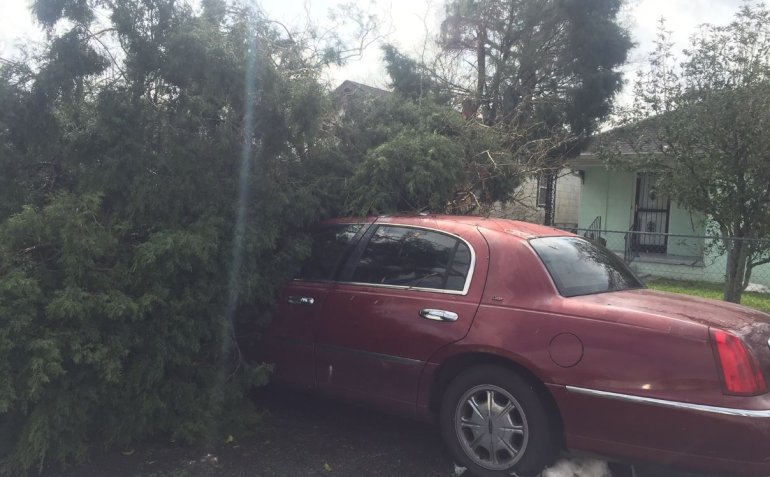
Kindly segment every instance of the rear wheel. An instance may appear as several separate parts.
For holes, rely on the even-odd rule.
[[[440,414],[440,422],[442,435],[453,456],[474,475],[485,477],[509,476],[514,473],[521,476],[537,475],[554,460],[558,449],[555,420],[548,412],[548,406],[530,383],[506,368],[490,365],[471,368],[458,375],[448,386],[443,396]]]

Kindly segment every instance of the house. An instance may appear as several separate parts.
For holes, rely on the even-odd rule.
[[[545,183],[538,177],[531,177],[524,181],[522,185],[511,193],[511,202],[505,205],[498,205],[492,209],[491,215],[498,217],[515,219],[540,224],[544,223],[546,203],[546,190]],[[575,229],[578,225],[578,206],[580,199],[580,178],[576,172],[569,169],[563,169],[557,175],[554,191],[554,225],[566,229]],[[344,114],[347,105],[352,101],[370,101],[385,98],[392,93],[386,90],[345,79],[337,88],[332,91],[332,98],[340,113]]]
[[[511,195],[511,201],[504,205],[499,205],[492,210],[492,215],[497,217],[506,218],[541,224],[545,223],[546,191],[546,184],[539,176],[526,179]],[[558,172],[554,190],[554,226],[572,231],[578,227],[578,219],[581,185],[581,178],[578,172],[566,168]]]
[[[336,88],[332,92],[332,97],[335,105],[343,112],[345,107],[350,101],[363,101],[383,98],[387,98],[391,93],[390,91],[349,80],[345,80]]]
[[[724,283],[727,262],[720,241],[713,237],[708,218],[702,214],[688,210],[671,200],[657,188],[657,175],[662,171],[644,170],[630,170],[607,166],[601,152],[625,156],[637,156],[661,153],[661,145],[652,139],[639,140],[639,136],[652,138],[657,135],[643,126],[634,129],[634,147],[627,130],[618,129],[599,134],[579,156],[570,162],[570,167],[579,175],[581,182],[580,202],[578,216],[578,232],[586,237],[598,240],[620,256],[642,277],[655,277]],[[751,282],[770,287],[770,269],[765,265],[754,270]]]

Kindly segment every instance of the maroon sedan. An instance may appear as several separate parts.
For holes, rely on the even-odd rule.
[[[315,230],[312,253],[298,278],[284,288],[268,336],[268,350],[279,380],[405,415],[439,422],[444,439],[455,458],[477,476],[536,475],[563,450],[582,451],[628,461],[647,461],[692,470],[747,475],[770,475],[770,395],[765,377],[770,375],[770,316],[738,305],[648,290],[613,253],[574,235],[550,228],[508,220],[441,216],[418,216],[333,220]]]

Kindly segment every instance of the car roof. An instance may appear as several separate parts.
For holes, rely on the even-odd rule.
[[[428,228],[441,228],[445,226],[450,228],[459,224],[505,234],[513,235],[523,239],[551,236],[571,236],[575,234],[556,228],[508,219],[471,216],[428,214],[402,215],[393,215],[372,216],[364,217],[346,217],[327,220],[322,223],[326,224],[360,222],[369,223],[396,223],[405,225],[424,226]]]

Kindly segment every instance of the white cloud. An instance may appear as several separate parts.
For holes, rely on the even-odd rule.
[[[28,42],[41,40],[43,36],[42,30],[33,23],[31,14],[29,9],[31,2],[27,0],[0,0],[0,56],[10,56],[22,45]]]
[[[402,51],[416,57],[421,56],[427,33],[429,38],[438,31],[443,9],[443,0],[388,0],[373,2],[375,1],[358,1],[358,6],[377,15],[380,21],[380,32],[384,37],[364,51],[362,58],[353,60],[341,68],[331,68],[326,78],[335,85],[347,79],[382,87],[386,85],[388,81],[382,61],[380,46],[386,42],[394,44]],[[324,22],[331,9],[349,2],[349,0],[262,0],[260,4],[264,11],[274,18],[292,27],[301,27],[306,24],[307,16],[316,24]]]
[[[738,9],[744,3],[744,0],[636,0],[632,5],[629,13],[632,20],[632,31],[634,40],[639,45],[632,53],[630,58],[632,62],[643,61],[650,50],[657,33],[660,18],[666,19],[667,29],[671,30],[674,43],[677,50],[684,48],[688,43],[689,37],[696,32],[699,26],[705,23],[718,24],[725,24],[731,20]]]
[[[633,39],[638,45],[629,56],[630,63],[625,69],[628,75],[646,58],[656,34],[658,21],[662,16],[667,19],[669,29],[673,31],[673,39],[678,50],[686,46],[688,39],[702,23],[724,24],[729,21],[744,0],[629,0],[623,16],[631,29]],[[438,31],[443,10],[443,0],[369,0],[370,4],[360,0],[359,7],[373,8],[382,21],[383,32],[388,34],[383,40],[397,45],[401,50],[414,56],[421,54],[426,38],[426,27],[431,35]],[[29,10],[30,0],[0,0],[0,56],[11,56],[18,45],[42,39],[43,34],[40,28],[34,24]],[[350,0],[263,0],[259,3],[269,15],[291,26],[304,27],[309,16],[315,23],[323,23],[327,18],[329,10]],[[361,59],[351,61],[344,68],[332,68],[325,77],[335,86],[345,78],[383,87],[387,82],[378,43],[368,48]]]

